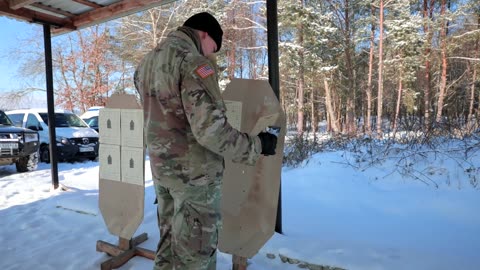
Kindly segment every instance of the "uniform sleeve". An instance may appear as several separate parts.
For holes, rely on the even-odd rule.
[[[181,83],[181,96],[185,113],[193,134],[200,145],[232,161],[252,165],[258,160],[261,150],[261,142],[257,136],[250,136],[235,129],[228,123],[225,113],[225,108],[216,77],[216,73],[212,64],[206,58],[205,60],[194,62],[185,66],[183,79]]]

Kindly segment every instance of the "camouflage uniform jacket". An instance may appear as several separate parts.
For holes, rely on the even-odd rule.
[[[211,61],[201,54],[201,43],[191,28],[181,27],[168,35],[166,39],[143,58],[134,75],[135,85],[143,103],[144,111],[146,139],[153,177],[165,186],[184,184],[197,185],[203,185],[221,180],[224,168],[224,158],[228,158],[236,162],[253,165],[260,156],[261,148],[261,142],[257,136],[250,136],[235,129],[228,123],[225,113],[226,109],[219,89],[216,68]]]

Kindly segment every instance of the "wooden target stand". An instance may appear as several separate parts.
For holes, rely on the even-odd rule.
[[[110,243],[100,240],[97,241],[96,246],[96,251],[106,253],[113,258],[111,258],[101,264],[101,270],[109,270],[119,268],[135,256],[140,256],[148,259],[155,260],[155,252],[151,250],[139,247],[137,246],[148,239],[147,233],[143,233],[138,236],[130,240],[120,237],[118,245],[114,245]],[[242,256],[232,255],[232,270],[247,270],[247,258]]]
[[[101,270],[107,270],[119,268],[135,256],[141,256],[153,260],[156,252],[137,246],[148,239],[147,233],[143,233],[135,237],[131,238],[143,220],[144,206],[144,163],[145,151],[143,137],[143,112],[134,95],[115,94],[108,99],[105,108],[100,110],[99,118],[100,138],[99,161],[100,165],[99,174],[99,208],[106,225],[110,233],[119,237],[117,245],[100,240],[96,241],[96,250],[113,256],[101,264]]]
[[[137,246],[148,239],[147,233],[143,233],[138,236],[130,240],[120,237],[118,245],[114,245],[110,243],[100,240],[97,241],[96,246],[96,251],[105,253],[113,257],[105,261],[101,264],[101,270],[109,270],[119,268],[135,256],[140,256],[148,259],[155,260],[155,252],[151,250],[139,247]],[[247,258],[242,256],[232,255],[232,270],[247,270]]]
[[[153,260],[155,259],[155,252],[151,250],[139,247],[137,246],[148,239],[147,233],[143,233],[129,240],[121,237],[119,237],[118,245],[114,245],[110,243],[100,240],[97,241],[96,246],[96,251],[106,253],[113,257],[101,263],[101,270],[109,270],[119,268],[135,256],[139,256],[147,258]]]
[[[247,258],[245,257],[234,255],[232,255],[232,263],[233,265],[232,270],[246,270],[247,268]]]

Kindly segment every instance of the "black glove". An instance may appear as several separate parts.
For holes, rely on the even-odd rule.
[[[275,155],[275,151],[277,143],[277,136],[271,134],[266,132],[262,132],[258,134],[258,136],[261,141],[262,149],[261,154],[267,156],[271,155]]]

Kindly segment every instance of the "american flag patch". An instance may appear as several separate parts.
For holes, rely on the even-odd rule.
[[[196,69],[196,73],[202,78],[204,79],[208,77],[209,76],[213,75],[215,72],[212,67],[211,67],[207,64],[205,64]]]

